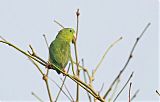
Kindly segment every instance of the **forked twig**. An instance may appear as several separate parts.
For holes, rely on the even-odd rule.
[[[145,32],[151,24],[152,23],[148,23],[147,25],[142,32],[139,37],[138,36],[132,48],[127,61],[126,62],[124,66],[117,76],[112,83],[109,88],[106,92],[103,97],[105,99],[108,95],[110,91],[111,91],[114,84],[115,84],[116,80],[118,80],[121,75],[124,71],[129,63],[133,55],[133,53],[135,49],[135,48],[139,41],[142,37]]]
[[[66,75],[62,82],[60,89],[55,100],[55,102],[57,102],[58,99],[63,87],[67,77]],[[68,73],[70,68],[70,64],[69,64],[67,72]]]
[[[43,76],[43,80],[44,80],[46,85],[48,94],[49,96],[50,102],[53,102],[52,96],[50,90],[48,82],[48,75],[47,77],[48,73],[45,75],[36,62],[34,61],[29,57],[28,56],[29,59],[36,67],[42,75]],[[35,53],[34,50],[33,52]],[[47,72],[49,71],[48,69]],[[33,49],[32,48],[32,50],[33,50]]]
[[[99,62],[96,67],[92,72],[92,76],[90,76],[90,86],[93,87],[93,83],[95,75],[99,67],[103,61],[106,55],[113,46],[119,42],[122,38],[121,36],[120,38],[113,42],[106,50]],[[96,98],[94,98],[94,102],[96,102]]]
[[[113,102],[110,100],[112,100],[118,88],[118,84],[120,83],[120,79],[118,79],[116,83],[112,93],[109,99],[108,98],[108,102]]]
[[[48,94],[49,96],[50,102],[53,102],[53,100],[50,90],[48,80],[48,76],[44,75],[43,78],[43,79],[45,82],[47,89]]]
[[[85,72],[87,71],[83,70],[84,82],[87,83],[86,73]],[[89,102],[92,102],[90,94],[86,91],[87,93],[87,97],[88,95]],[[84,59],[82,59],[82,67],[84,67]]]
[[[104,83],[103,83],[99,91],[98,92],[99,96],[102,91],[104,87]]]
[[[62,90],[62,93],[72,102],[73,101],[73,98],[72,97],[70,98],[64,90]],[[51,79],[50,77],[49,78],[50,81],[53,82],[60,89],[60,85],[57,84],[53,79]],[[71,99],[72,98],[72,99]]]
[[[28,53],[32,56],[36,58],[40,61],[46,64],[47,64],[47,62],[43,60],[43,59],[38,56],[37,55],[34,50],[32,46],[30,44],[29,46],[32,52],[31,54],[28,50]]]
[[[132,73],[125,84],[117,95],[113,101],[113,102],[117,101],[116,100],[124,89],[132,77],[134,72],[132,72]]]
[[[71,93],[67,87],[65,83],[64,86],[66,90],[70,97],[71,97],[72,101],[73,102],[74,100],[73,95],[72,97]],[[59,79],[63,82],[62,78]]]

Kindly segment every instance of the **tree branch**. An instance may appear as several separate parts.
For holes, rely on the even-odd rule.
[[[55,20],[53,21],[60,26],[60,27],[65,28],[62,24]]]
[[[84,82],[87,83],[86,73],[85,72],[87,71],[83,70]],[[90,94],[86,91],[87,93],[87,97],[88,95],[89,102],[92,102]],[[84,59],[82,59],[82,67],[84,67]]]
[[[120,37],[120,38],[113,42],[106,50],[99,62],[96,67],[93,71],[92,76],[93,77],[94,77],[96,72],[103,61],[105,57],[111,48],[121,40],[122,40],[122,37]],[[93,78],[93,79],[94,79],[95,78]]]
[[[64,78],[61,86],[56,98],[55,102],[57,102],[58,99],[63,87],[67,77],[66,75],[65,78]],[[70,68],[70,64],[69,64],[67,72],[68,73]]]
[[[121,75],[124,71],[129,63],[133,55],[133,53],[135,49],[135,48],[139,41],[142,37],[145,32],[151,24],[152,23],[148,23],[147,25],[142,32],[139,37],[138,36],[132,48],[127,61],[126,62],[124,66],[117,76],[112,83],[109,88],[106,92],[103,97],[105,99],[108,95],[110,91],[111,91],[114,84],[115,84],[116,80],[118,80]]]
[[[77,19],[77,23],[76,32],[76,37],[74,42],[72,43],[74,43],[75,55],[76,59],[77,73],[78,79],[80,75],[80,71],[78,65],[79,67],[78,61],[78,57],[77,44],[78,31],[79,23],[79,18],[80,12],[79,14],[79,9],[77,9],[76,15]],[[77,89],[76,93],[77,91],[76,96],[76,102],[79,102],[79,84],[77,84]]]
[[[132,72],[132,73],[125,84],[117,95],[113,101],[113,102],[117,101],[116,100],[124,89],[132,77],[134,72]]]

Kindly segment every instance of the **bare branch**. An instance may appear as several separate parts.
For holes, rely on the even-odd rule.
[[[77,43],[78,32],[79,22],[79,18],[80,12],[79,14],[79,9],[77,9],[76,15],[77,19],[77,23],[76,32],[76,37],[74,42],[73,40],[74,45],[75,55],[76,59],[77,73],[78,79],[80,75],[80,71],[78,65],[79,67],[78,61],[79,63],[78,58],[78,53],[77,49],[77,45],[76,41]],[[79,84],[77,84],[76,98],[76,102],[79,102]]]
[[[135,49],[135,48],[139,41],[142,37],[145,32],[151,24],[152,23],[148,23],[147,25],[142,32],[139,37],[138,36],[132,48],[127,61],[126,62],[124,66],[117,76],[112,83],[109,88],[106,92],[104,96],[103,95],[104,100],[108,95],[110,91],[111,91],[114,84],[115,84],[116,80],[118,80],[121,75],[124,71],[129,63],[133,55],[133,53]]]
[[[61,92],[64,85],[65,81],[67,77],[66,75],[65,78],[64,78],[61,86],[56,98],[55,102],[57,101]],[[70,64],[69,64],[67,72],[68,73],[70,68]]]
[[[104,83],[103,83],[99,91],[98,92],[99,96],[102,91],[104,87]]]
[[[33,61],[30,57],[28,57],[30,60],[37,68],[39,70],[43,77],[43,79],[45,81],[46,87],[47,87],[48,95],[49,95],[50,102],[53,102],[52,96],[51,96],[51,92],[50,92],[49,84],[48,84],[48,77],[47,76],[48,75],[49,69],[47,70],[47,75],[44,74],[36,62]],[[32,49],[33,50],[33,49]],[[33,52],[34,52],[34,51]]]
[[[121,40],[122,40],[122,37],[120,37],[120,38],[113,42],[106,50],[99,62],[96,67],[93,71],[92,76],[94,78],[96,72],[103,61],[105,57],[111,48]]]
[[[1,35],[0,37],[3,41],[7,42],[6,38],[5,40]]]
[[[131,101],[136,97],[140,90],[138,89],[133,95],[131,98]]]
[[[73,101],[73,98],[72,97],[70,98],[63,89],[62,92],[70,101]],[[60,85],[57,84],[53,79],[51,79],[50,77],[49,78],[50,81],[53,82],[60,89]],[[72,98],[72,99],[71,98]]]
[[[64,86],[66,90],[70,97],[71,97],[72,101],[74,101],[74,99],[66,85],[65,83]],[[60,79],[63,83],[63,79],[61,78]]]
[[[43,79],[45,82],[47,89],[47,90],[49,96],[50,102],[53,102],[52,96],[50,90],[48,80],[48,76],[44,75],[43,78]]]
[[[30,61],[34,64],[41,74],[43,77],[43,72],[40,68],[36,62],[29,57],[28,57]]]
[[[62,24],[55,20],[53,21],[60,26],[60,27],[65,28]]]
[[[116,100],[124,89],[132,77],[134,72],[132,72],[132,73],[125,84],[117,95],[113,101],[113,102],[117,101]]]
[[[112,102],[111,101],[113,98],[118,88],[119,82],[120,84],[120,80],[119,78],[116,82],[115,86],[111,95],[109,99],[108,98],[108,102]]]
[[[30,93],[40,102],[44,102],[42,99],[33,92]]]
[[[42,71],[38,65],[34,60],[29,57],[28,57],[30,60],[36,67],[40,72],[42,74],[43,78],[43,79],[45,82],[47,89],[48,94],[50,101],[50,102],[54,102],[53,101],[50,90],[48,82],[48,77],[49,69],[47,69],[47,74],[45,75]],[[30,47],[32,51],[33,55],[37,56],[36,55],[36,54],[30,44]]]
[[[44,39],[48,49],[49,49],[49,45],[45,34],[43,34]]]
[[[28,52],[29,54],[34,57],[46,64],[47,64],[47,62],[43,60],[43,59],[38,56],[37,55],[34,50],[32,46],[30,44],[29,46],[32,52],[31,54],[28,50]]]
[[[84,82],[87,83],[86,73],[85,72],[87,71],[83,70]],[[89,102],[92,102],[90,94],[86,91],[87,93],[87,97],[88,95]],[[84,59],[82,59],[82,67],[84,67]]]

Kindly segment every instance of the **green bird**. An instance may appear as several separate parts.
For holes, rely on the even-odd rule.
[[[75,33],[74,29],[70,28],[62,28],[64,29],[60,30],[54,41],[52,41],[49,47],[49,63],[56,65],[59,69],[64,70],[64,69],[68,63],[68,60],[69,62],[71,56],[70,53],[71,55],[70,47],[70,43],[75,40],[74,33],[75,35]],[[56,70],[59,75],[60,73],[60,71],[55,69]]]

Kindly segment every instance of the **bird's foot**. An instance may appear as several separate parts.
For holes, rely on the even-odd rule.
[[[64,73],[62,73],[63,74],[63,76],[66,76],[65,74],[67,74],[67,71],[65,69],[62,70]],[[64,74],[64,73],[66,73]]]
[[[48,61],[45,67],[48,69],[52,69],[52,64],[49,62]]]

